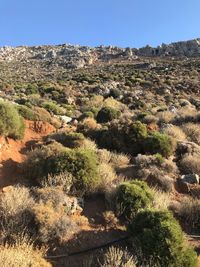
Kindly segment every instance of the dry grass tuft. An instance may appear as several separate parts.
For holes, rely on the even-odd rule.
[[[13,245],[7,245],[9,244],[4,245],[0,245],[0,252],[1,266],[4,267],[51,267],[52,265],[46,261],[43,257],[45,256],[45,251],[41,250],[34,250],[33,245],[28,239],[24,238],[22,240],[18,241]]]
[[[195,230],[199,232],[200,232],[200,200],[198,199],[193,198],[189,197],[185,197],[185,198],[181,200],[181,201],[177,207],[174,207],[175,210],[176,208],[176,212],[180,218],[184,223],[191,230]]]
[[[169,111],[165,111],[157,113],[158,119],[159,117],[159,122],[162,123],[169,123],[174,119],[175,115],[175,114]]]
[[[0,227],[2,231],[3,238],[11,238],[15,239],[15,238],[19,233],[24,231],[28,226],[32,220],[33,219],[32,215],[30,211],[34,203],[34,201],[28,189],[24,187],[16,186],[15,187],[11,187],[11,189],[2,194],[0,198]]]
[[[115,168],[117,168],[121,166],[128,165],[130,162],[130,157],[128,155],[121,153],[117,153],[111,152],[105,149],[100,149],[96,151],[98,152],[97,153],[100,163],[109,164],[110,164]]]
[[[106,192],[110,190],[110,188],[112,188],[115,182],[118,178],[118,177],[115,172],[112,166],[108,164],[104,163],[103,163],[99,165],[98,169],[100,177],[100,181],[98,185],[97,191],[105,193]]]
[[[171,197],[169,193],[168,192],[164,192],[156,188],[152,188],[153,193],[154,197],[153,206],[155,209],[164,210],[168,209],[172,201],[171,202]]]
[[[38,237],[39,241],[46,243],[52,241],[57,241],[61,243],[68,240],[72,237],[74,233],[78,231],[78,225],[71,220],[68,216],[66,216],[64,209],[60,208],[60,209],[55,210],[49,202],[47,205],[40,204],[36,204],[33,208],[33,212],[35,216],[35,222],[38,228]]]
[[[182,126],[183,130],[187,136],[188,140],[193,142],[199,145],[200,145],[200,126],[197,124],[192,123],[188,123]]]
[[[72,174],[71,174],[67,172],[62,172],[59,174],[55,175],[51,175],[49,174],[47,178],[43,180],[42,179],[41,185],[44,187],[61,187],[64,192],[67,193],[69,192],[73,184],[73,178]]]
[[[179,162],[179,166],[181,170],[184,174],[196,174],[200,175],[200,156],[198,155],[194,156],[196,155],[186,154]]]
[[[135,259],[127,250],[127,249],[122,250],[122,249],[115,247],[110,247],[104,256],[103,263],[100,263],[99,266],[102,267],[136,267],[136,263]]]
[[[164,132],[173,138],[174,138],[178,141],[182,141],[186,140],[186,135],[182,129],[179,127],[174,125],[170,127],[165,129]]]

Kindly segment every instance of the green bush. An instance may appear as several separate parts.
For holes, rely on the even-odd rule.
[[[80,120],[84,120],[86,118],[94,118],[94,116],[93,112],[89,111],[87,111],[83,113],[79,118]]]
[[[145,146],[146,152],[148,152],[152,154],[154,154],[158,153],[165,157],[168,157],[173,154],[173,153],[175,149],[175,143],[171,137],[165,134],[164,134],[157,132],[153,132],[155,133],[150,133],[152,134],[148,136],[145,142]]]
[[[56,115],[64,115],[65,113],[65,109],[59,106],[53,102],[49,101],[45,101],[44,103],[43,101],[42,107],[46,109],[47,111],[51,112]]]
[[[13,105],[9,103],[1,101],[0,104],[0,134],[6,136],[13,138],[19,139],[23,138],[25,129],[25,125],[22,118],[17,111]]]
[[[16,107],[20,115],[24,118],[28,120],[30,120],[34,121],[38,119],[38,117],[36,113],[37,112],[35,112],[30,108],[26,106],[22,105],[19,105]]]
[[[118,89],[111,89],[110,92],[109,97],[113,97],[115,99],[119,97],[120,95],[120,90]]]
[[[26,90],[26,94],[29,95],[34,94],[38,94],[39,92],[37,86],[33,84],[28,84]]]
[[[97,165],[97,157],[94,151],[85,149],[84,150],[80,149],[76,149],[78,150],[68,150],[61,153],[55,157],[56,156],[53,156],[48,160],[47,164],[47,168],[50,173],[58,174],[59,173],[65,171],[67,171],[73,175],[75,179],[74,180],[74,186],[76,190],[91,191],[95,188],[99,181],[99,177]]]
[[[197,266],[197,256],[195,252],[190,248],[186,246],[184,242],[183,233],[180,226],[171,213],[167,211],[145,210],[147,211],[141,211],[132,222],[129,227],[129,230],[133,236],[132,241],[135,246],[141,250],[142,257],[153,263],[153,266],[184,267],[193,267]]]
[[[62,144],[63,146],[71,148],[76,148],[80,147],[83,143],[85,139],[83,134],[81,133],[72,132],[74,133],[59,132],[61,133],[56,133],[51,135],[46,138],[48,139],[52,139]]]
[[[129,126],[129,133],[128,131],[129,138],[131,142],[135,143],[139,141],[143,141],[147,136],[148,132],[147,134],[147,129],[146,125],[139,121],[134,122],[132,125]]]
[[[113,108],[109,107],[104,107],[98,112],[97,117],[97,122],[100,123],[105,123],[113,120],[114,119],[118,118],[120,116],[120,112],[117,110]]]
[[[130,182],[127,182],[123,183],[117,188],[116,197],[116,211],[118,215],[118,216],[122,216],[126,218],[129,221],[134,218],[134,217],[140,210],[151,206],[153,200],[153,196],[150,189],[146,183],[142,181],[134,180]]]
[[[87,149],[72,149],[74,150],[64,148],[62,145],[55,142],[55,143],[41,148],[31,152],[24,166],[25,171],[30,178],[36,180],[40,185],[47,179],[49,174],[56,175],[65,172],[71,173],[73,177],[73,187],[77,190],[87,191],[91,191],[97,186],[99,182],[98,165],[96,153],[94,151]]]

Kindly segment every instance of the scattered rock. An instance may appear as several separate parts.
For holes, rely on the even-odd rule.
[[[188,175],[183,175],[182,174],[181,179],[183,183],[195,184],[199,184],[199,183],[200,178],[199,175],[195,174],[186,174]]]

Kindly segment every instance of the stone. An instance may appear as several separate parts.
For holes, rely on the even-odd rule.
[[[199,184],[199,183],[200,178],[199,175],[195,174],[188,174],[186,175],[182,175],[181,177],[181,181],[185,183],[194,184]]]

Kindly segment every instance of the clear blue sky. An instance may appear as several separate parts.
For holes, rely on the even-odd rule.
[[[101,44],[110,45],[140,47],[149,44],[154,46],[163,43],[169,43],[173,41],[192,39],[200,37],[200,0],[0,0],[0,46],[9,45],[15,46],[20,45],[57,44],[67,43],[96,46]]]

